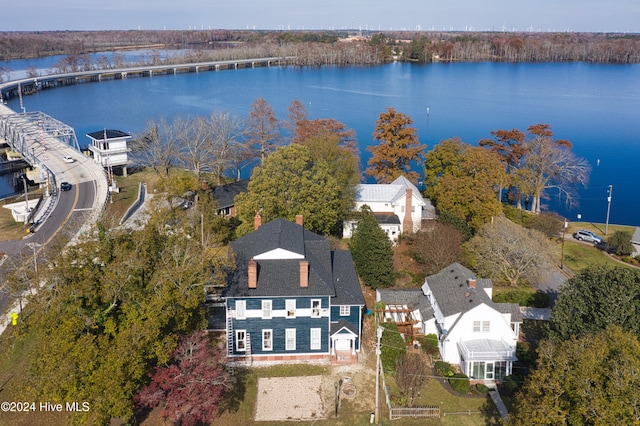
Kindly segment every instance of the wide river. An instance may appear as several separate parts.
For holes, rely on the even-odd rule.
[[[569,210],[551,188],[544,206],[572,220],[605,223],[608,205],[608,189],[612,186],[609,223],[640,225],[640,65],[599,65],[580,63],[439,63],[427,65],[393,63],[374,67],[330,67],[308,68],[280,67],[245,69],[133,78],[76,85],[45,91],[22,98],[26,111],[42,111],[75,128],[81,147],[88,143],[87,133],[106,128],[117,129],[136,135],[143,131],[148,121],[164,117],[170,120],[175,116],[208,115],[214,110],[228,111],[241,118],[247,118],[253,100],[263,97],[273,106],[279,119],[285,121],[290,102],[297,99],[304,104],[311,118],[335,118],[356,131],[364,166],[370,155],[365,148],[374,143],[372,135],[378,115],[389,106],[410,116],[421,140],[430,149],[442,140],[457,136],[470,145],[490,136],[492,130],[516,128],[525,131],[530,124],[545,123],[551,125],[556,138],[571,140],[575,154],[586,159],[593,169],[587,187],[576,187],[580,205]],[[19,99],[12,99],[8,105],[16,111],[20,110]]]

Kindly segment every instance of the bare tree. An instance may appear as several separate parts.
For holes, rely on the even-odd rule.
[[[277,147],[281,142],[281,135],[279,123],[272,108],[264,98],[259,98],[253,102],[248,120],[246,136],[247,138],[247,144],[255,148],[260,159],[260,165],[264,162],[265,157]]]
[[[554,140],[552,131],[548,124],[538,124],[529,127],[528,132],[534,137],[526,142],[527,148],[521,168],[528,172],[526,176],[530,179],[530,185],[532,192],[531,212],[539,213],[541,209],[541,199],[545,189],[554,188],[564,195],[568,204],[572,205],[575,201],[571,185],[576,183],[587,184],[590,168],[586,160],[575,156],[571,150],[572,144],[566,140]]]
[[[545,275],[554,253],[553,248],[545,235],[538,231],[522,227],[503,217],[497,217],[491,223],[484,226],[470,241],[465,244],[465,249],[474,262],[479,273],[489,278],[515,286],[524,281],[532,284]]]
[[[176,133],[176,128],[165,120],[165,118],[161,118],[157,122],[152,120],[148,123],[143,135],[136,140],[133,145],[133,157],[143,166],[151,167],[158,173],[167,177],[171,168],[175,165],[179,158],[180,150],[179,144],[180,140],[180,135]]]
[[[206,165],[211,161],[213,155],[211,127],[208,121],[203,116],[189,119],[178,119],[174,121],[174,125],[177,135],[180,140],[180,158],[184,163],[196,176],[199,180],[202,172],[206,169]]]
[[[218,112],[211,113],[210,122],[210,129],[212,137],[211,142],[211,149],[212,157],[208,165],[211,172],[215,179],[217,185],[221,185],[223,176],[226,171],[230,169],[234,162],[231,158],[240,158],[247,147],[243,139],[245,128],[242,120],[233,116],[228,112]]]
[[[406,397],[409,406],[413,406],[414,401],[427,381],[427,367],[425,361],[419,353],[411,352],[407,352],[395,360],[396,371],[395,375],[395,379],[402,393]]]
[[[425,221],[420,231],[408,237],[408,241],[410,247],[409,253],[412,258],[423,267],[423,272],[428,275],[435,273],[450,264],[461,260],[463,236],[462,233],[451,225],[434,220],[432,221]]]

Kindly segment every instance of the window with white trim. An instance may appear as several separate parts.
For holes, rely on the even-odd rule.
[[[320,318],[320,316],[321,300],[317,299],[312,299],[311,302],[311,317],[314,318]]]
[[[246,351],[246,330],[236,330],[236,351],[242,352]]]
[[[286,318],[295,318],[296,316],[296,300],[294,299],[287,299],[285,302],[286,314]]]
[[[266,329],[262,330],[262,350],[265,351],[271,351],[273,348],[273,331],[270,329]]]
[[[473,321],[473,331],[476,332],[490,332],[490,321],[486,320],[488,321]]]
[[[262,319],[270,319],[272,316],[272,301],[270,300],[262,300]]]
[[[310,349],[313,350],[317,350],[321,349],[321,329],[319,328],[311,328],[310,331]]]
[[[288,350],[295,350],[296,348],[296,330],[295,328],[293,329],[285,329],[285,349]]]
[[[340,308],[340,316],[346,316],[350,315],[350,306],[348,305],[341,305]]]
[[[235,315],[236,319],[245,319],[246,317],[246,301],[244,300],[236,300],[235,305]]]

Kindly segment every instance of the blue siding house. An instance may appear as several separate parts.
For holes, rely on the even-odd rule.
[[[255,217],[255,231],[231,243],[237,266],[224,293],[226,308],[227,351],[230,362],[249,363],[295,361],[307,361],[341,363],[356,363],[360,349],[362,333],[362,316],[365,303],[349,250],[331,250],[328,240],[303,228],[301,215],[296,218],[297,224],[280,218],[262,225],[260,216]]]

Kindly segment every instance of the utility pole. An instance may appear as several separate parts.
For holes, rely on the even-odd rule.
[[[565,239],[565,233],[568,226],[568,222],[567,221],[565,217],[563,225],[561,253],[561,263],[560,265],[562,271],[563,269],[564,249]]]
[[[379,394],[379,385],[380,363],[380,357],[381,353],[380,344],[382,335],[384,329],[380,326],[378,326],[377,333],[376,359],[376,383],[375,388],[376,386],[375,401],[375,413],[374,411],[375,424],[379,424],[380,409]]]
[[[612,195],[612,185],[609,185],[608,195],[607,200],[608,203],[606,221],[605,232],[605,236],[607,236],[608,230],[609,218],[610,214],[610,210]]]

